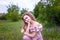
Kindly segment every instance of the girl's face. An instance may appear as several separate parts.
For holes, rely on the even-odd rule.
[[[24,20],[26,23],[31,22],[31,18],[27,15],[26,15],[22,18],[24,18]]]

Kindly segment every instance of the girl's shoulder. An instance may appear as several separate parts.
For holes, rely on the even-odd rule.
[[[36,22],[34,22],[34,27],[32,27],[30,28],[32,32],[38,32],[42,29],[42,25],[40,23]]]
[[[36,26],[34,27],[38,26],[42,26],[42,24],[36,21],[35,21],[34,25]]]
[[[42,28],[42,24],[38,23],[40,22],[35,21],[33,27],[30,27],[30,29],[37,28]]]

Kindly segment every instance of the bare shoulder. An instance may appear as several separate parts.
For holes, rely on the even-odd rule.
[[[35,20],[35,24],[34,22],[35,26],[42,26],[42,24],[36,21]]]
[[[36,21],[35,22],[36,25],[40,25],[40,23]]]

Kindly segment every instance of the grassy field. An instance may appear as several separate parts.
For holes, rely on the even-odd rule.
[[[0,40],[22,40],[22,34],[20,33],[20,29],[22,26],[23,22],[22,21],[16,22],[12,22],[4,21],[0,21]]]
[[[0,21],[0,40],[22,40],[22,34],[20,33],[20,29],[23,25],[23,22],[22,21],[14,22],[4,21]],[[44,26],[43,32],[42,32],[44,40],[60,40],[60,27],[58,28],[59,27],[55,28],[57,27],[51,28],[45,28]]]

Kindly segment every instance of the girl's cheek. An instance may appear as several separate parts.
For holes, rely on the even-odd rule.
[[[31,18],[29,18],[29,21],[31,21]]]
[[[30,23],[30,20],[29,21]]]
[[[28,23],[28,20],[24,21],[27,23]]]
[[[27,22],[26,20],[25,22]]]

